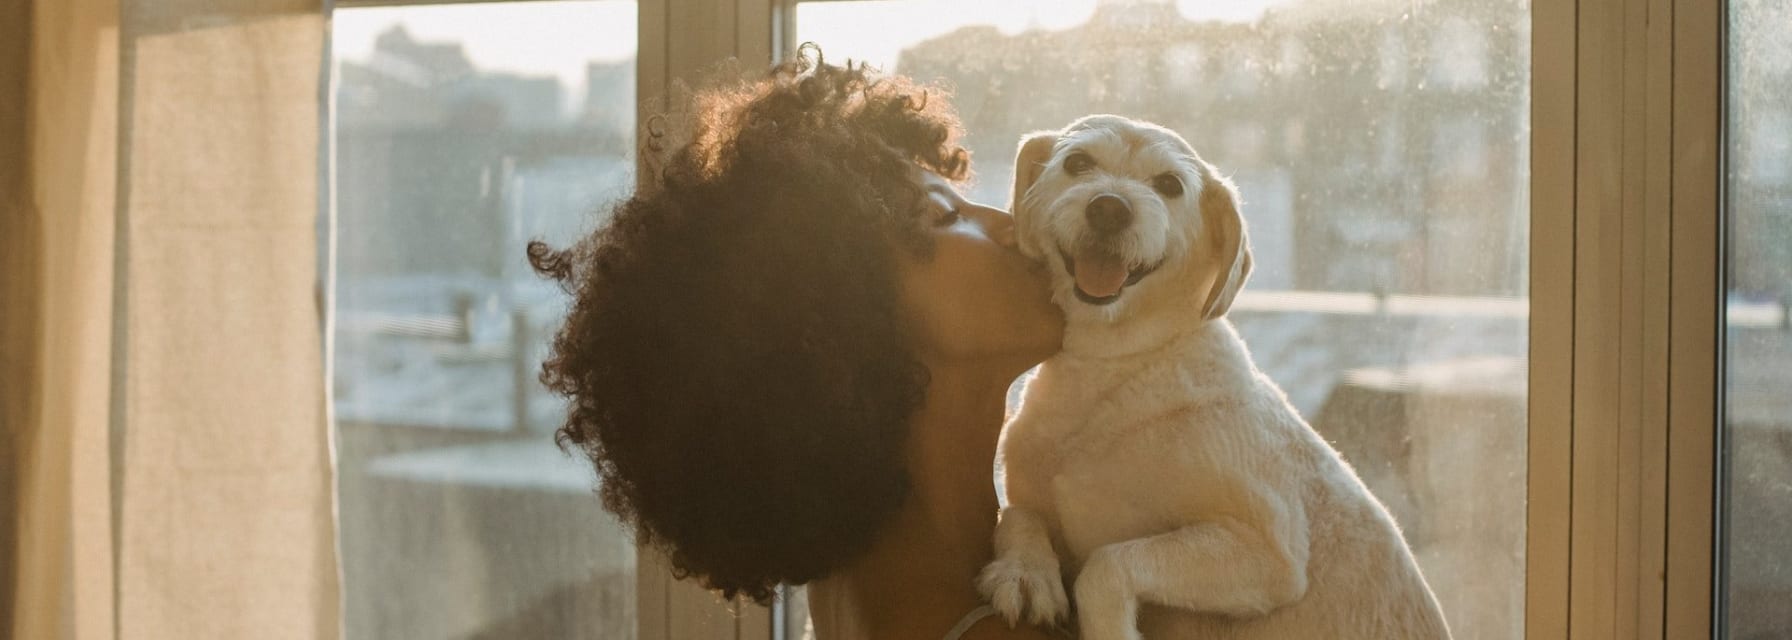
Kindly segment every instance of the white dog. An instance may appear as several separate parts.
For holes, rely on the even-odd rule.
[[[1441,611],[1390,515],[1339,456],[1289,405],[1280,389],[1258,370],[1225,314],[1252,265],[1235,190],[1178,135],[1160,126],[1099,114],[1023,140],[1018,153],[1013,201],[1022,251],[1052,268],[1055,300],[1066,309],[1068,327],[1062,352],[1040,366],[1001,442],[1007,500],[995,536],[996,559],[978,577],[980,591],[1013,624],[1023,616],[1037,623],[1064,622],[1071,613],[1063,585],[1072,579],[1081,638],[1422,639],[1449,638]]]

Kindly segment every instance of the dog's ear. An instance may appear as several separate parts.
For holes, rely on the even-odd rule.
[[[1043,172],[1045,163],[1049,160],[1060,133],[1055,131],[1043,131],[1024,135],[1016,154],[1012,197],[1009,206],[1011,212],[1019,216],[1019,208],[1027,190],[1037,181]]]
[[[1225,315],[1252,270],[1252,260],[1246,227],[1239,210],[1237,191],[1230,181],[1222,177],[1210,166],[1203,166],[1203,184],[1199,203],[1207,237],[1214,257],[1216,273],[1214,281],[1204,302],[1202,314],[1204,319],[1213,319]]]

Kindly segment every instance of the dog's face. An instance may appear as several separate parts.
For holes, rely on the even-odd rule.
[[[1070,322],[1114,322],[1149,309],[1183,309],[1186,314],[1209,319],[1223,315],[1250,271],[1251,259],[1234,189],[1177,134],[1160,126],[1110,115],[1085,116],[1061,131],[1032,134],[1023,140],[1016,161],[1013,209],[1017,219],[1019,247],[1027,256],[1047,263],[1053,275],[1054,299],[1065,308]]]

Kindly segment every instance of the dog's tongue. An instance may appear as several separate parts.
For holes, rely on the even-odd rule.
[[[1123,287],[1128,276],[1128,270],[1124,261],[1119,257],[1102,251],[1083,249],[1075,256],[1074,275],[1077,286],[1083,293],[1098,298],[1104,298],[1118,294]]]

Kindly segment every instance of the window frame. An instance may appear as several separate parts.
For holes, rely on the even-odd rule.
[[[1718,443],[1720,431],[1721,314],[1722,4],[1687,0],[1583,0],[1534,4],[1534,50],[1533,267],[1571,268],[1572,283],[1562,283],[1532,320],[1533,356],[1556,358],[1541,367],[1533,360],[1532,393],[1556,394],[1533,402],[1532,454],[1559,458],[1563,443],[1569,452],[1565,471],[1553,458],[1532,459],[1531,548],[1545,553],[1533,556],[1528,583],[1527,638],[1598,637],[1680,638],[1716,634],[1722,621],[1713,615]],[[1563,158],[1548,155],[1566,150],[1572,159],[1572,184],[1563,184]],[[1540,229],[1571,230],[1570,241],[1540,233]],[[1558,486],[1535,483],[1567,479],[1566,509]],[[1572,54],[1570,68],[1543,63]],[[1560,390],[1541,387],[1567,380],[1566,404]],[[1534,269],[1533,286],[1553,286],[1536,274],[1552,272]]]
[[[1722,629],[1717,584],[1722,339],[1724,3],[1697,0],[1532,0],[1530,282],[1525,637],[1530,640],[1582,637],[1683,638],[1718,634]],[[664,109],[668,90],[724,58],[738,57],[744,66],[764,65],[793,52],[795,0],[637,0],[637,123]],[[744,606],[731,613],[708,592],[671,579],[663,557],[641,549],[637,566],[638,639],[770,640],[785,622],[764,607]],[[363,7],[529,0],[325,0],[328,7]]]

